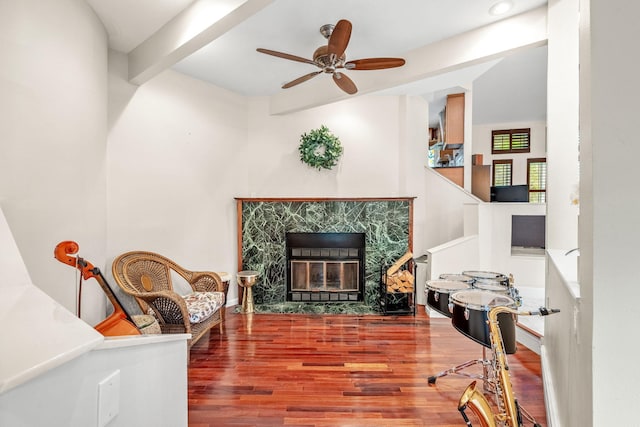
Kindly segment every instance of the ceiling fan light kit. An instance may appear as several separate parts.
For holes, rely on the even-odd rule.
[[[277,51],[261,48],[257,48],[258,52],[294,61],[316,65],[321,70],[310,73],[284,84],[281,88],[286,89],[304,82],[322,73],[331,74],[336,85],[345,92],[351,95],[357,93],[357,88],[354,82],[345,74],[338,69],[355,70],[376,70],[399,67],[405,64],[405,60],[401,58],[366,58],[347,62],[345,52],[351,36],[352,26],[350,21],[342,19],[336,25],[326,24],[320,27],[320,32],[328,41],[327,45],[321,46],[314,51],[313,60]]]

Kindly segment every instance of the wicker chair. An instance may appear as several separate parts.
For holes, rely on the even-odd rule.
[[[116,257],[112,266],[113,275],[116,282],[124,292],[135,298],[143,313],[153,313],[158,320],[162,333],[188,333],[192,336],[188,344],[189,349],[207,332],[214,326],[219,325],[221,333],[223,329],[224,311],[228,284],[222,282],[219,275],[214,272],[197,272],[186,270],[171,260],[156,253],[141,251],[131,251]],[[193,296],[205,297],[216,303],[208,306],[209,312],[194,315],[189,302]],[[190,285],[193,293],[184,296],[176,292],[172,283],[172,271],[176,273]]]

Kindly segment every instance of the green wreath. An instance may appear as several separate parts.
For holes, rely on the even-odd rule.
[[[338,138],[332,134],[326,126],[322,125],[319,129],[315,129],[303,134],[300,139],[301,143],[299,147],[300,160],[310,166],[319,170],[323,169],[330,169],[337,164],[340,157],[343,151],[343,148]]]

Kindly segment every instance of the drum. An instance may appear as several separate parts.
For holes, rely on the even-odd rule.
[[[458,281],[444,280],[428,280],[426,283],[427,304],[434,309],[447,317],[451,317],[451,313],[449,309],[449,300],[450,294],[463,290],[467,290],[471,289],[471,284]]]
[[[476,280],[480,280],[485,279],[500,281],[508,285],[509,283],[509,278],[505,275],[501,273],[486,271],[463,271],[462,274],[471,277]]]
[[[511,290],[509,284],[503,281],[495,279],[475,279],[472,284],[473,288],[502,294],[511,296]]]
[[[443,273],[445,274],[440,274],[439,279],[445,280],[458,281],[466,283],[471,283],[475,280],[471,277],[463,274],[461,274]]]
[[[488,322],[488,313],[491,308],[498,306],[504,306],[516,309],[516,304],[512,297],[505,295],[476,289],[454,292],[450,297],[453,305],[452,323],[455,328],[464,335],[482,345],[491,349],[491,342]],[[512,354],[516,352],[516,321],[513,315],[509,313],[500,313],[497,317],[502,336],[504,347],[506,354]]]

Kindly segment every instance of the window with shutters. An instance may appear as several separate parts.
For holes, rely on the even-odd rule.
[[[532,203],[546,203],[546,174],[547,170],[546,165],[546,158],[532,158],[527,160],[527,181],[529,189],[529,201]]]
[[[517,153],[526,153],[530,152],[530,128],[518,129],[496,130],[492,131],[492,154]]]
[[[504,159],[500,160],[493,160],[493,186],[508,186],[512,185],[512,175],[513,163],[512,159]]]

